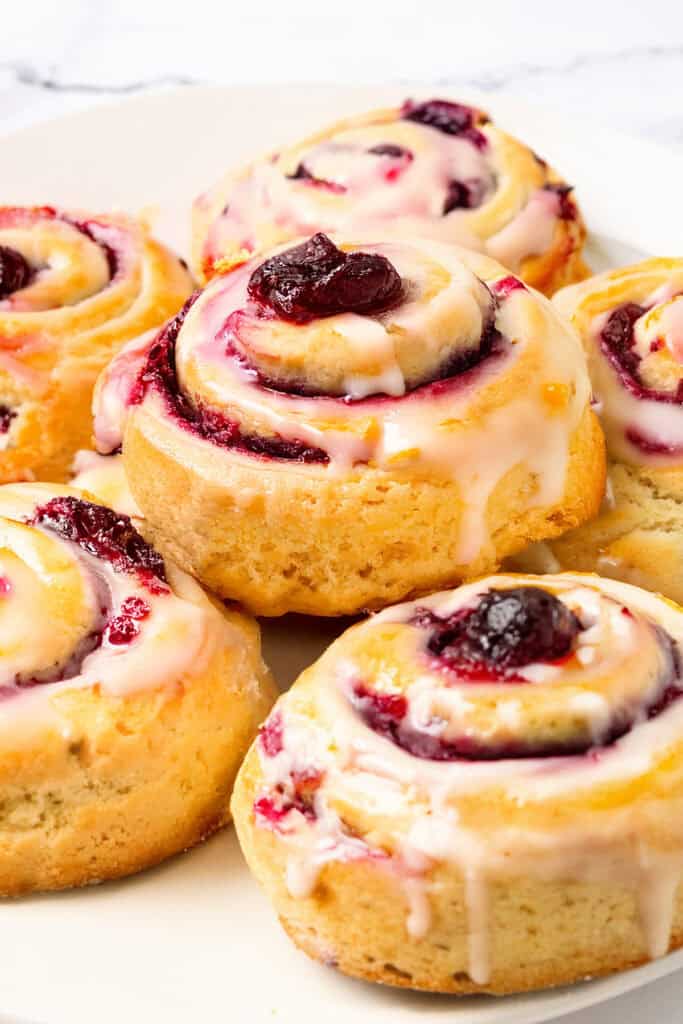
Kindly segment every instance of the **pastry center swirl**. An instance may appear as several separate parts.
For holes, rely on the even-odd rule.
[[[164,563],[155,550],[149,546],[128,517],[72,495],[60,495],[37,507],[26,522],[0,518],[0,653],[2,657],[0,696],[5,698],[22,689],[73,678],[81,672],[85,658],[105,642],[116,647],[129,643],[139,634],[139,621],[147,618],[153,596],[168,593]],[[107,570],[132,577],[127,588],[140,589],[115,605]]]
[[[683,295],[677,295],[652,304],[625,303],[610,313],[600,333],[600,341],[606,353],[625,379],[626,386],[645,397],[681,405],[683,401]]]
[[[347,697],[366,726],[416,757],[439,761],[576,756],[611,745],[641,722],[655,717],[682,693],[678,649],[670,637],[658,626],[613,599],[586,586],[553,593],[535,586],[493,589],[474,595],[455,609],[440,609],[433,603],[415,608],[409,618],[392,622],[390,615],[367,630],[367,640],[356,647],[354,669],[346,679]]]
[[[239,269],[227,278],[221,295],[191,311],[178,340],[177,359],[178,378],[187,395],[213,392],[210,403],[220,402],[220,358],[237,362],[245,378],[276,391],[305,396],[327,396],[356,400],[372,395],[400,396],[428,383],[458,374],[469,368],[490,352],[494,340],[496,303],[486,285],[463,264],[455,261],[447,267],[422,249],[397,243],[338,246],[320,233],[301,245],[286,249],[248,271]]]
[[[121,261],[125,259],[122,232],[94,220],[77,220],[51,207],[17,208],[0,208],[0,300],[10,312],[26,313],[56,310],[75,305],[105,289],[116,275]]]

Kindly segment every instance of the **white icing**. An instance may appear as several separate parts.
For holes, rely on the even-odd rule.
[[[541,254],[550,248],[558,221],[560,201],[556,192],[544,189],[540,189],[534,193],[525,207],[499,232],[488,240],[487,249],[490,255],[513,270],[518,269],[525,258]]]
[[[591,377],[610,457],[637,465],[674,466],[681,462],[683,449],[683,405],[676,401],[664,401],[630,389],[602,347],[601,334],[614,310],[627,301],[637,302],[648,310],[633,325],[633,351],[641,360],[639,372],[645,386],[674,395],[678,377],[671,363],[683,364],[683,274],[678,266],[671,266],[671,261],[663,261],[661,270],[654,265],[657,261],[647,261],[608,275],[602,275],[586,283],[563,290],[556,300],[557,307],[568,316],[582,317],[584,300],[591,312],[583,328],[588,349]],[[649,294],[643,295],[644,284],[664,275],[663,283]],[[634,432],[646,442],[651,442],[661,450],[647,450],[632,440]],[[658,384],[657,367],[661,368],[662,385]],[[609,508],[611,499],[608,492],[607,501]]]
[[[635,892],[648,956],[662,956],[668,950],[674,901],[683,868],[683,829],[662,809],[672,837],[668,850],[644,839],[634,845],[647,804],[622,805],[600,813],[590,810],[590,795],[599,787],[638,779],[683,737],[683,701],[675,702],[651,720],[642,719],[624,736],[595,757],[520,759],[501,762],[438,762],[419,759],[363,725],[348,701],[348,685],[358,676],[352,658],[337,660],[328,653],[327,680],[317,680],[315,718],[301,718],[289,710],[298,688],[281,702],[285,748],[276,758],[260,757],[266,785],[282,784],[293,766],[315,765],[325,774],[315,799],[316,820],[298,830],[291,851],[293,865],[289,891],[311,895],[321,865],[331,858],[362,857],[355,837],[346,836],[340,819],[330,813],[330,797],[362,807],[366,813],[409,823],[396,829],[396,851],[389,863],[378,859],[377,866],[398,873],[407,899],[407,932],[418,940],[430,929],[429,876],[433,864],[452,863],[462,871],[468,920],[469,975],[477,984],[486,984],[491,974],[490,925],[491,882],[528,875],[549,882],[577,881],[625,886]],[[619,667],[625,657],[651,659],[658,646],[651,624],[656,623],[678,643],[683,642],[683,618],[680,612],[655,595],[615,581],[567,574],[544,578],[543,583],[578,613],[587,627],[580,635],[578,667],[559,675],[538,675],[536,685],[549,689],[566,686],[569,671],[591,680],[593,671],[623,687]],[[489,799],[500,789],[519,807],[552,806],[564,799],[589,802],[567,825],[554,824],[552,815],[544,831],[511,827],[502,817],[477,830],[466,826],[458,813],[457,800],[480,794]],[[409,689],[408,722],[411,728],[442,730],[445,719],[451,724],[478,700],[479,686],[441,685],[439,675],[420,675]],[[498,576],[419,601],[443,617],[470,604],[476,595],[494,586],[537,584],[536,577]],[[612,706],[607,689],[569,691],[567,713],[587,716],[597,740],[609,723]],[[497,717],[514,731],[524,720],[518,697],[502,686]],[[411,620],[416,603],[382,611],[355,632]],[[430,686],[436,688],[444,720],[435,726],[431,717]]]
[[[158,333],[155,328],[128,342],[102,373],[93,400],[94,434],[98,452],[106,456],[120,447],[122,443],[125,422],[132,390],[143,366],[146,357]]]
[[[197,583],[167,564],[169,583],[159,594],[152,593],[134,573],[115,571],[108,561],[97,558],[50,530],[22,525],[32,516],[35,507],[63,492],[46,485],[10,485],[0,491],[0,530],[6,522],[12,531],[6,543],[3,564],[10,586],[0,618],[0,634],[6,623],[16,649],[13,656],[5,643],[0,683],[10,686],[16,673],[36,675],[54,668],[57,638],[75,628],[75,650],[91,631],[104,629],[106,622],[99,609],[108,605],[108,619],[115,617],[126,598],[139,597],[148,605],[149,613],[137,623],[140,632],[129,644],[111,645],[105,631],[100,646],[83,658],[79,671],[60,681],[27,687],[0,701],[0,732],[14,743],[31,742],[42,729],[52,728],[69,738],[69,727],[54,698],[68,691],[97,687],[107,695],[124,698],[142,691],[159,690],[161,694],[173,694],[186,678],[202,672],[220,644],[240,649],[244,644],[239,632],[209,603]],[[52,591],[61,587],[67,592],[56,615],[43,621],[35,608],[52,608]],[[31,624],[31,644],[18,645],[23,621]],[[74,605],[76,581],[81,578],[85,604]],[[81,621],[81,608],[90,609]]]
[[[423,354],[430,366],[443,353],[468,351],[479,342],[491,300],[476,271],[487,281],[501,276],[500,267],[467,253],[432,242],[363,243],[359,248],[388,256],[411,287],[404,303],[380,318],[343,314],[302,326],[276,323],[248,313],[247,283],[255,265],[250,263],[212,282],[188,312],[176,346],[176,365],[181,387],[197,402],[222,411],[250,432],[273,435],[323,450],[329,457],[329,465],[297,465],[297,473],[346,475],[364,465],[389,472],[422,471],[456,480],[462,503],[457,561],[468,564],[491,546],[486,509],[494,491],[507,475],[521,465],[534,480],[526,501],[532,506],[554,506],[564,495],[571,437],[586,410],[591,392],[576,337],[568,332],[546,301],[522,288],[508,295],[497,312],[497,326],[509,343],[470,374],[441,389],[419,388],[407,395],[395,344],[398,334],[411,342],[405,348]],[[354,399],[379,391],[384,395],[361,402],[292,395],[254,385],[254,372],[225,351],[230,330],[246,356],[286,352],[289,338],[297,345],[318,344],[333,336],[351,367],[368,358],[377,370],[347,373],[342,383]],[[100,388],[96,406],[96,431],[100,450],[111,450],[120,440],[126,400],[146,342],[140,340],[115,359]],[[506,374],[519,374],[522,382],[504,403],[493,395]],[[164,405],[152,390],[142,404],[155,417],[168,418]],[[184,445],[210,445],[180,428]],[[250,458],[235,452],[215,453],[216,459]],[[545,391],[564,396],[557,407]],[[269,332],[278,330],[276,349]],[[240,324],[228,328],[236,315]]]
[[[195,214],[202,236],[200,259],[205,263],[240,249],[260,252],[275,244],[319,231],[334,232],[352,236],[365,232],[423,237],[485,250],[514,270],[528,256],[544,252],[553,242],[560,211],[558,194],[535,188],[546,183],[547,175],[523,148],[502,137],[491,122],[477,127],[484,141],[481,148],[463,136],[452,135],[402,118],[399,109],[366,115],[337,126],[279,154],[257,161],[238,176],[230,174],[195,202]],[[444,211],[452,182],[464,184],[476,193],[475,206]],[[379,156],[371,152],[374,146],[391,144],[408,152],[404,157]],[[319,184],[295,176],[303,167]]]

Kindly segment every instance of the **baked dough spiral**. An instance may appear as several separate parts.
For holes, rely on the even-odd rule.
[[[683,603],[683,412],[683,259],[658,258],[597,276],[557,295],[557,307],[572,320],[586,347],[594,392],[607,441],[609,461],[607,494],[599,517],[545,549],[534,549],[524,555],[524,568],[595,570],[660,592]]]
[[[171,252],[150,237],[143,225],[126,217],[69,212],[47,207],[0,207],[0,483],[33,478],[65,480],[75,451],[90,442],[92,430],[90,403],[97,374],[126,341],[161,324],[178,310],[193,289],[189,272]]]
[[[280,249],[215,278],[149,346],[132,346],[113,361],[98,385],[95,431],[100,452],[116,450],[122,441],[127,481],[159,547],[221,596],[237,599],[259,614],[276,615],[291,611],[332,616],[378,606],[488,570],[530,540],[555,535],[596,512],[603,486],[603,442],[589,403],[589,384],[581,348],[548,303],[487,257],[428,240],[333,241],[320,234],[292,248]]]
[[[292,239],[319,231],[354,237],[367,232],[382,236],[390,229],[402,237],[423,236],[483,251],[547,294],[586,275],[581,255],[585,229],[570,187],[526,145],[497,128],[482,110],[439,99],[418,103],[408,100],[400,107],[378,110],[334,124],[311,137],[229,174],[194,202],[193,261],[199,279],[209,278],[222,260],[233,261],[242,251],[261,252]]]
[[[666,600],[624,583],[586,574],[544,576],[500,575],[384,611],[346,631],[277,703],[240,770],[231,808],[250,869],[264,887],[291,938],[310,955],[352,975],[389,984],[447,992],[511,992],[561,984],[630,967],[683,944],[683,685],[680,656],[683,611]]]
[[[0,894],[9,895],[81,885],[138,871],[192,845],[226,822],[228,798],[239,763],[274,698],[273,685],[261,659],[258,626],[237,609],[223,607],[148,545],[129,518],[92,502],[85,491],[43,484],[22,483],[0,487],[0,868]]]

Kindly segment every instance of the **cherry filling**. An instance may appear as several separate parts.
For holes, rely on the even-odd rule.
[[[123,601],[119,613],[109,621],[106,633],[106,637],[110,644],[117,646],[128,644],[138,636],[140,629],[138,622],[145,619],[151,614],[151,609],[148,603],[138,596],[130,596]]]
[[[411,151],[397,144],[389,143],[379,143],[366,151],[371,155],[387,158],[384,162],[383,176],[385,181],[389,183],[395,182],[412,162],[414,157]]]
[[[136,574],[152,593],[167,592],[165,567],[162,557],[141,535],[133,525],[129,516],[115,512],[111,509],[71,496],[59,496],[36,508],[30,523],[45,528],[74,543],[89,554],[109,562],[116,571]]]
[[[99,648],[102,642],[102,628],[97,628],[88,634],[78,643],[69,659],[63,665],[51,665],[43,671],[27,676],[17,675],[11,680],[0,685],[0,700],[9,698],[17,695],[18,691],[67,680],[79,675],[86,657]],[[107,609],[101,609],[103,617]]]
[[[264,823],[276,828],[290,812],[297,811],[309,821],[314,821],[317,817],[314,805],[314,797],[323,780],[322,774],[313,768],[303,771],[293,771],[285,784],[280,784],[254,802],[254,812]]]
[[[462,609],[444,620],[428,609],[418,609],[411,624],[429,632],[426,648],[430,656],[449,672],[457,672],[457,683],[510,684],[531,684],[516,671],[524,665],[538,662],[556,664],[570,655],[582,626],[577,617],[553,595],[537,587],[520,587],[504,590],[491,590],[483,595],[476,606]],[[599,740],[585,733],[551,741],[538,737],[493,742],[467,734],[446,738],[430,729],[422,730],[410,721],[408,696],[402,693],[377,692],[361,681],[355,684],[350,695],[351,703],[368,726],[414,756],[437,761],[465,760],[480,761],[534,757],[575,756],[609,747],[641,721],[655,718],[683,695],[680,673],[680,659],[676,645],[664,631],[655,627],[664,663],[662,682],[654,698],[636,707],[617,708]]]
[[[29,284],[33,276],[33,270],[28,262],[20,252],[7,246],[0,246],[0,300],[7,298],[11,294],[24,288]]]
[[[149,388],[153,388],[163,399],[168,413],[186,430],[220,447],[237,450],[253,456],[312,464],[326,464],[330,461],[327,452],[295,439],[291,440],[278,435],[267,437],[243,433],[238,423],[220,411],[202,404],[195,405],[183,392],[178,381],[175,358],[176,343],[185,318],[199,293],[195,293],[187,302],[182,310],[159,333],[147,356],[145,364],[130,393],[128,402],[132,407],[141,403]],[[466,381],[465,375],[487,359],[501,357],[505,351],[504,340],[495,323],[496,301],[492,298],[478,347],[461,352],[445,360],[439,370],[426,381],[416,383],[411,389],[412,393],[422,389],[426,397],[436,397]],[[248,362],[244,355],[235,345],[230,332],[239,332],[239,320],[244,311],[237,311],[228,318],[225,329],[227,337],[225,352],[229,358],[238,360],[257,386],[280,393],[309,398],[329,397],[350,403],[396,401],[393,397],[380,394],[357,399],[345,395],[327,394],[300,381],[283,382],[270,380]],[[339,252],[325,236],[321,234],[324,244]]]
[[[337,194],[342,194],[347,191],[345,186],[330,180],[319,178],[310,172],[302,160],[291,175],[285,176],[290,180],[295,180],[304,181],[314,187],[324,189]]]
[[[544,190],[555,193],[559,199],[559,206],[558,215],[560,219],[569,221],[577,219],[578,211],[572,195],[574,187],[563,183],[550,183],[543,186]]]
[[[477,179],[466,181],[453,180],[449,183],[442,213],[446,215],[456,209],[473,209],[478,207],[482,204],[486,191],[484,183]]]
[[[283,724],[282,717],[279,711],[275,711],[268,719],[261,728],[259,734],[259,742],[262,749],[268,757],[276,757],[283,749]]]
[[[431,632],[426,648],[448,668],[479,676],[484,672],[495,678],[505,679],[515,675],[514,670],[531,663],[556,661],[567,656],[572,650],[582,627],[577,617],[554,595],[538,587],[529,586],[488,591],[474,608],[462,610],[443,620],[428,609],[419,609],[414,620],[415,624]]]
[[[627,303],[612,311],[601,333],[601,339],[603,346],[622,371],[626,372],[637,382],[640,357],[634,349],[635,342],[634,331],[635,323],[647,312],[647,308],[635,303]]]
[[[465,105],[444,100],[434,99],[419,104],[409,100],[404,103],[401,112],[402,119],[419,123],[433,128],[445,134],[464,138],[481,150],[487,146],[487,138],[476,126],[487,123],[487,119],[479,112]]]
[[[330,460],[326,452],[296,440],[288,440],[279,436],[263,437],[242,433],[238,424],[221,413],[208,407],[193,405],[183,393],[178,382],[175,361],[175,351],[178,335],[186,316],[197,297],[197,292],[185,305],[179,314],[163,328],[149,352],[145,366],[132,391],[129,401],[132,406],[142,401],[149,387],[155,388],[164,399],[168,413],[188,431],[220,447],[239,450],[251,455],[274,459],[308,463],[326,464]]]
[[[13,419],[16,417],[17,413],[6,405],[0,403],[0,435],[8,433]]]
[[[516,291],[527,291],[526,285],[512,274],[494,282],[490,287],[492,293],[497,300],[501,301],[507,298],[511,294]]]
[[[103,250],[108,265],[110,280],[114,278],[118,269],[118,256],[114,249],[99,235],[99,225],[94,221],[77,221],[64,217],[65,220],[90,239]]]
[[[378,156],[384,156],[396,159],[403,159],[409,161],[413,160],[413,155],[411,151],[397,144],[391,143],[380,143],[368,149],[367,153]]]
[[[618,307],[611,312],[600,334],[600,343],[602,351],[618,374],[625,388],[637,398],[678,405],[683,404],[683,381],[679,382],[675,391],[668,392],[645,386],[640,378],[640,366],[641,358],[635,349],[635,324],[651,308],[630,301]],[[675,454],[681,450],[677,447],[646,436],[634,427],[630,427],[626,432],[627,439],[645,454]],[[655,351],[662,346],[656,345],[650,348]]]
[[[383,312],[400,301],[403,289],[400,276],[389,260],[380,255],[360,252],[344,253],[325,234],[318,233],[305,242],[268,259],[252,273],[248,286],[248,293],[251,299],[284,319],[297,323],[305,323],[317,318],[348,312],[368,315]]]
[[[439,368],[423,381],[418,380],[405,390],[406,395],[428,386],[435,396],[453,380],[462,376],[490,357],[500,355],[503,351],[503,338],[495,325],[495,306],[493,302],[486,315],[478,347],[460,351],[445,359]],[[394,401],[395,397],[382,394],[373,394],[358,398],[310,386],[303,380],[278,381],[268,377],[250,363],[243,353],[235,344],[233,334],[239,334],[242,311],[231,315],[226,324],[227,339],[225,350],[226,355],[238,361],[243,369],[259,387],[276,392],[304,398],[330,397],[338,399],[348,404],[359,404],[366,402]],[[525,288],[519,282],[518,288]]]

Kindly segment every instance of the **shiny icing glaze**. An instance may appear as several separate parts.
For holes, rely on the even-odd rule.
[[[114,454],[104,456],[90,450],[77,451],[74,461],[71,485],[92,495],[101,503],[132,517],[141,518],[142,514],[132,496],[126,478],[122,455]]]
[[[257,747],[262,777],[254,807],[257,826],[275,831],[287,855],[287,887],[297,899],[312,895],[325,864],[342,861],[368,862],[400,879],[405,893],[407,932],[416,939],[429,932],[431,870],[441,864],[454,865],[464,878],[469,928],[470,976],[483,985],[490,975],[489,887],[508,878],[530,877],[546,881],[611,882],[634,890],[649,956],[661,956],[667,951],[675,896],[683,869],[683,830],[677,809],[683,796],[680,750],[683,734],[683,694],[679,652],[683,634],[683,613],[665,600],[622,583],[580,573],[545,577],[497,576],[384,611],[344,634],[280,701],[263,728]],[[522,680],[495,673],[485,682],[431,657],[422,621],[425,610],[443,619],[463,614],[491,590],[542,586],[576,615],[582,626],[570,655],[557,663],[533,662],[521,669]],[[459,736],[479,743],[479,756],[439,758],[424,755]],[[584,736],[582,753],[561,753],[563,740]],[[524,753],[531,740],[540,744],[534,757]]]
[[[677,467],[683,460],[683,260],[655,259],[595,277],[579,285],[562,290],[555,299],[559,308],[573,319],[587,346],[591,376],[610,453],[613,458],[637,465],[657,467]],[[626,325],[617,333],[615,320],[624,316]],[[610,343],[610,337],[624,337],[621,344]]]
[[[84,389],[92,387],[94,377],[109,352],[162,321],[179,307],[191,290],[191,279],[183,264],[149,237],[143,225],[121,215],[96,216],[44,206],[40,207],[0,207],[0,397],[3,411],[3,428],[0,434],[0,451],[21,444],[22,403],[47,397],[51,388],[68,386],[76,372],[82,377]],[[3,252],[21,260],[29,273],[3,289]]]
[[[398,270],[403,283],[403,301],[381,315],[337,314],[301,324],[279,319],[250,300],[247,289],[258,259],[216,278],[189,305],[173,327],[172,351],[169,328],[150,346],[147,364],[143,347],[129,347],[111,364],[100,383],[95,409],[98,450],[108,452],[120,446],[126,416],[143,414],[183,430],[183,445],[232,447],[229,458],[258,456],[279,465],[296,463],[296,472],[345,476],[371,469],[393,474],[426,474],[457,480],[466,503],[461,558],[472,559],[489,541],[484,513],[491,493],[509,471],[523,462],[538,478],[532,503],[558,502],[563,495],[570,438],[589,405],[589,385],[579,346],[545,300],[485,257],[431,241],[339,243],[344,249],[381,254]],[[155,369],[164,344],[166,373],[162,385]]]
[[[576,217],[576,209],[542,160],[496,127],[483,112],[464,106],[432,101],[454,109],[464,127],[450,131],[412,118],[419,106],[408,102],[401,108],[376,111],[341,123],[299,144],[256,162],[239,175],[230,175],[195,201],[195,218],[206,227],[198,260],[209,277],[215,261],[242,252],[262,251],[282,242],[320,230],[354,236],[363,233],[386,234],[387,229],[403,237],[427,237],[483,251],[517,272],[526,258],[544,253],[551,247],[559,222]]]
[[[90,542],[77,542],[51,528],[44,511],[54,499],[75,500],[87,509],[100,508],[83,501],[83,492],[41,484],[19,484],[0,487],[0,578],[2,582],[0,605],[0,733],[7,733],[15,744],[23,739],[29,743],[42,728],[62,732],[66,743],[74,741],[68,719],[59,714],[59,697],[70,691],[94,687],[105,696],[124,698],[146,690],[172,695],[197,672],[201,672],[219,645],[240,646],[243,642],[239,634],[212,605],[195,582],[154,555],[149,567],[117,562],[97,553]],[[140,537],[136,543],[144,553],[147,547]]]

